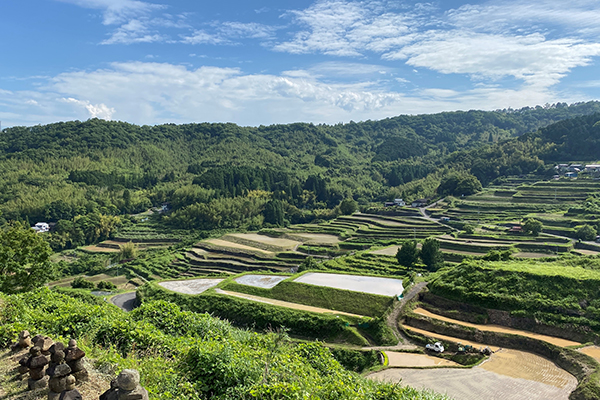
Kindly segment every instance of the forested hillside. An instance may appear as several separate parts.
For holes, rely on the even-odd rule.
[[[199,229],[260,227],[266,224],[280,225],[286,221],[296,223],[336,216],[341,200],[351,198],[360,204],[403,197],[409,200],[434,193],[444,176],[451,170],[457,176],[475,175],[484,185],[503,174],[544,172],[543,162],[562,157],[574,158],[594,155],[597,114],[563,122],[537,131],[556,121],[600,111],[599,101],[569,105],[559,103],[553,106],[491,112],[475,111],[396,117],[383,120],[333,125],[294,124],[253,127],[241,127],[234,124],[202,124],[143,126],[94,119],[83,122],[75,121],[42,126],[9,128],[2,131],[0,137],[0,212],[3,220],[18,220],[58,222],[56,233],[62,236],[54,244],[55,248],[69,247],[105,238],[125,220],[109,217],[138,212],[167,202],[172,211],[164,220],[167,227]],[[576,138],[565,133],[577,131]]]

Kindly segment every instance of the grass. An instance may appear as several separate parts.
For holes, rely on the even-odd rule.
[[[232,291],[312,306],[373,317],[378,317],[384,314],[387,309],[392,305],[392,298],[384,296],[305,284],[293,281],[294,277],[281,282],[271,289],[258,288],[251,286],[239,284],[232,280],[221,286],[222,289]]]

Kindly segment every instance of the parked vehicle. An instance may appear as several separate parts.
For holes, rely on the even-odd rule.
[[[444,346],[439,342],[434,343],[436,344],[428,344],[426,345],[426,349],[434,351],[440,353],[444,352]]]

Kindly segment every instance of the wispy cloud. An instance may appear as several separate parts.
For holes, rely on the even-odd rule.
[[[335,123],[343,121],[385,118],[403,113],[422,113],[461,109],[492,109],[540,104],[558,101],[572,102],[580,99],[562,96],[545,88],[529,86],[518,89],[507,89],[496,87],[479,87],[462,91],[439,88],[429,88],[415,91],[399,92],[383,88],[375,81],[367,79],[349,83],[331,83],[318,78],[309,72],[293,74],[248,74],[240,69],[211,67],[191,68],[174,64],[132,62],[128,63],[116,63],[105,69],[64,73],[53,78],[38,92],[0,92],[0,104],[4,104],[0,116],[8,125],[30,121],[42,123],[65,119],[84,119],[94,116],[147,124],[170,122],[234,122],[244,125],[253,125],[307,121],[318,123]]]
[[[132,19],[150,15],[153,11],[165,9],[165,5],[152,3],[136,0],[55,0],[73,4],[86,8],[100,10],[103,14],[103,24],[108,25],[122,24]]]

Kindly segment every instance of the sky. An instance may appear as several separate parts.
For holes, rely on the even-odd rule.
[[[96,118],[150,125],[166,123],[231,122],[246,126],[298,122],[331,123],[382,119],[399,115],[475,109],[490,110],[600,99],[600,0],[513,0],[428,2],[372,0],[359,1],[189,0],[2,0],[0,4],[0,118],[4,127]]]

